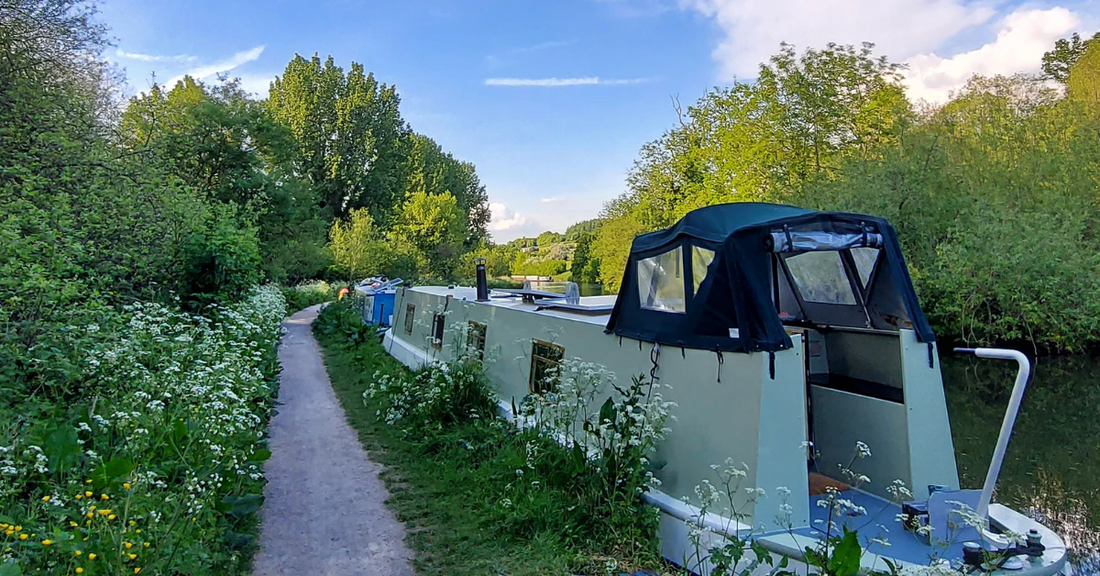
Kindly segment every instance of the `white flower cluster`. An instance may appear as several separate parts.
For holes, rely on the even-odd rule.
[[[70,462],[64,470],[83,475],[113,459],[126,458],[137,467],[128,477],[133,486],[162,494],[161,503],[185,500],[190,513],[213,508],[220,498],[238,488],[237,474],[262,479],[262,471],[253,458],[259,429],[266,420],[273,393],[264,370],[272,360],[286,304],[281,291],[271,286],[256,288],[238,304],[228,307],[210,306],[201,317],[147,301],[126,306],[115,336],[89,351],[84,367],[86,386],[96,394],[79,421],[72,423],[72,436],[81,448],[77,467]],[[0,506],[6,496],[17,494],[33,475],[57,473],[41,448],[17,437],[12,446],[0,446]],[[166,458],[182,460],[160,473]],[[184,474],[170,483],[164,481],[165,474]],[[97,325],[87,331],[108,333]],[[60,506],[63,501],[56,496],[51,500]],[[83,482],[74,478],[68,484]]]
[[[567,358],[562,361],[550,389],[540,394],[532,394],[525,403],[520,425],[537,428],[567,446],[579,445],[598,466],[601,460],[614,460],[626,464],[621,471],[628,475],[635,473],[644,474],[649,486],[657,486],[659,482],[648,469],[649,457],[670,430],[665,424],[675,417],[669,414],[675,403],[664,400],[661,383],[635,379],[630,386],[618,386],[616,375],[604,366],[576,358]],[[597,400],[603,396],[608,396],[602,403]],[[635,490],[645,490],[639,485]]]

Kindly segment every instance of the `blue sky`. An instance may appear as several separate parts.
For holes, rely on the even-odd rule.
[[[604,202],[624,191],[624,179],[640,147],[676,123],[673,97],[688,105],[711,87],[754,76],[757,64],[786,40],[802,47],[871,40],[894,59],[910,63],[908,86],[913,97],[940,102],[974,73],[1011,73],[1037,70],[1042,52],[1072,31],[1091,32],[1098,27],[1100,7],[1090,2],[1033,3],[951,0],[560,0],[538,2],[517,0],[285,1],[172,1],[104,0],[101,19],[111,27],[117,46],[106,55],[126,69],[131,94],[148,89],[154,77],[162,84],[186,73],[212,80],[217,71],[241,78],[246,88],[265,97],[268,83],[295,53],[331,55],[344,67],[354,60],[385,82],[398,85],[404,115],[414,129],[430,136],[458,157],[475,163],[492,200],[494,239],[501,241],[550,229],[561,231],[572,222],[596,216]]]

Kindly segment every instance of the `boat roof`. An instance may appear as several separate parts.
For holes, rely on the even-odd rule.
[[[671,240],[681,235],[717,243],[723,242],[733,233],[744,228],[756,226],[790,218],[815,214],[820,212],[787,205],[752,202],[741,202],[708,206],[696,209],[686,214],[674,225],[668,228],[639,236],[633,240],[632,251],[644,251],[665,245]]]
[[[581,297],[578,304],[567,304],[562,295],[562,300],[558,301],[543,299],[535,303],[524,302],[520,297],[502,297],[511,293],[500,290],[490,290],[490,300],[480,302],[476,304],[529,312],[550,317],[572,320],[604,327],[610,316],[610,311],[616,300],[617,295],[591,296]],[[446,297],[450,296],[457,300],[476,302],[476,288],[460,286],[420,286],[407,288],[409,291]]]

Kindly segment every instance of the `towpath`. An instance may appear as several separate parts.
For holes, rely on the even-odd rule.
[[[253,576],[309,575],[324,576],[350,575],[395,576],[412,575],[411,554],[404,544],[404,527],[383,504],[388,495],[379,475],[381,467],[368,458],[335,395],[322,361],[321,349],[312,336],[310,326],[320,309],[317,305],[295,314],[284,322],[286,332],[278,353],[282,366],[278,412],[271,421],[269,444],[272,454],[265,467],[268,483],[264,491],[265,503],[261,513],[260,547],[254,561]]]

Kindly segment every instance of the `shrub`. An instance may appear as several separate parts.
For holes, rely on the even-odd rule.
[[[282,292],[287,302],[287,312],[292,313],[314,305],[332,301],[337,299],[337,290],[335,286],[322,280],[308,282],[291,287],[283,287]]]
[[[213,302],[229,302],[242,296],[259,281],[258,269],[260,262],[259,249],[255,231],[250,228],[241,228],[232,210],[225,208],[212,210],[201,228],[190,234],[182,250],[181,295],[184,303],[193,310],[198,310]]]
[[[36,405],[30,400],[0,426],[0,521],[9,531],[6,569],[69,575],[79,568],[85,574],[151,573],[234,574],[248,567],[263,483],[261,464],[270,454],[263,446],[263,428],[272,406],[278,371],[276,345],[285,304],[278,289],[269,287],[252,290],[245,301],[234,307],[211,306],[202,317],[152,303],[135,303],[123,309],[112,326],[87,325],[70,327],[91,333],[107,331],[113,335],[88,350],[82,366],[92,395],[67,404]]]

